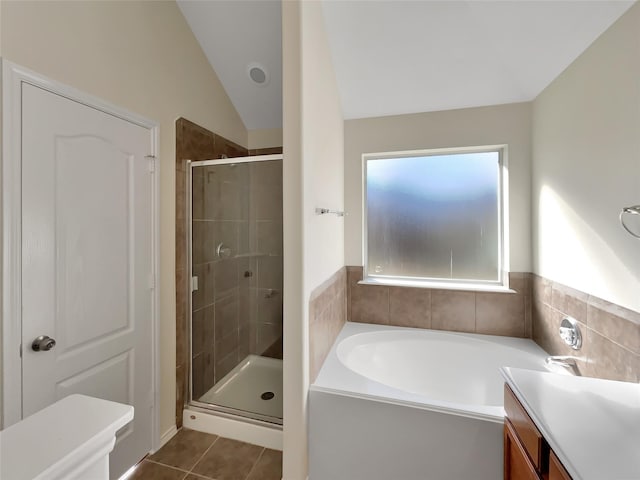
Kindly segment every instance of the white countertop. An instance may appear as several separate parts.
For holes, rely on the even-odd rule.
[[[44,478],[55,478],[55,473],[67,467],[70,463],[84,459],[88,453],[114,440],[116,431],[132,420],[134,411],[132,406],[86,396],[74,394],[59,401],[0,432],[0,478],[10,480]]]
[[[527,411],[551,447],[574,480],[640,480],[640,384],[583,377],[563,376],[551,373],[504,367],[501,371],[508,384]]]

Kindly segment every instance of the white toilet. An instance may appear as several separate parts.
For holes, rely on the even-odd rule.
[[[134,415],[134,410],[132,406],[81,395],[71,395],[59,401],[0,432],[0,478],[14,480],[63,480],[82,479],[109,480],[109,454],[114,448],[116,432],[132,420]]]

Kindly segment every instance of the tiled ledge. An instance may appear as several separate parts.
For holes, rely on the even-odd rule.
[[[309,303],[309,373],[311,382],[314,381],[335,340],[346,320],[347,284],[345,267],[342,267],[312,292]]]
[[[527,273],[511,273],[509,280],[510,287],[515,294],[390,286],[362,284],[362,266],[348,266],[347,270],[348,278],[348,320],[358,322],[485,334],[524,337],[531,337],[531,276]]]

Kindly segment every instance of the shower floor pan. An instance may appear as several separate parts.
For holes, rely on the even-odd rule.
[[[250,354],[197,401],[259,414],[281,420],[283,409],[282,402],[283,379],[282,374],[282,360]]]

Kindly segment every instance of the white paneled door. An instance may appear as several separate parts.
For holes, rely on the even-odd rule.
[[[80,393],[133,405],[135,409],[135,420],[119,432],[110,463],[112,478],[117,478],[152,449],[153,397],[153,227],[153,160],[147,157],[152,152],[153,134],[152,130],[36,86],[22,83],[22,413],[25,417],[72,393]]]

